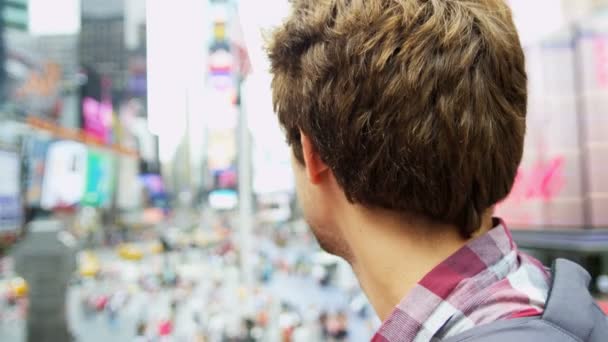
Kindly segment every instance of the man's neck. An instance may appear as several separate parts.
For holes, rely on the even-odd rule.
[[[419,281],[436,266],[466,244],[467,240],[462,238],[455,227],[446,226],[444,227],[422,221],[416,221],[400,219],[393,216],[358,209],[354,215],[349,215],[350,219],[343,221],[345,225],[343,231],[353,254],[350,262],[357,277],[362,287],[379,316],[383,321],[388,318],[394,309]],[[489,230],[492,224],[490,215],[489,220],[484,220],[482,232]]]

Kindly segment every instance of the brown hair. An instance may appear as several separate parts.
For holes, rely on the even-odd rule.
[[[482,213],[509,194],[522,155],[527,97],[524,56],[509,8],[502,0],[294,0],[292,14],[274,33],[268,48],[271,64],[274,106],[297,160],[303,162],[300,140],[300,130],[310,137],[322,160],[330,167],[348,199],[354,203],[420,215],[439,222],[457,225],[463,237],[471,236],[480,226]]]

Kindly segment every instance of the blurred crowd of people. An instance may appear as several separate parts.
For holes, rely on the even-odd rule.
[[[229,220],[224,219],[222,239],[206,245],[179,242],[195,240],[182,236],[177,238],[167,229],[153,241],[140,241],[127,248],[94,251],[100,264],[98,273],[82,273],[70,289],[71,297],[78,304],[72,306],[71,318],[84,321],[71,324],[81,330],[73,332],[84,341],[94,341],[82,327],[98,325],[110,333],[130,328],[136,341],[255,341],[278,340],[286,342],[359,340],[349,338],[352,325],[366,322],[370,335],[375,322],[365,298],[358,287],[351,284],[347,286],[341,283],[334,264],[316,260],[314,242],[305,230],[299,230],[290,225],[257,228],[271,232],[255,239],[251,262],[254,278],[251,284],[244,283],[239,265],[240,252],[235,241],[238,235],[231,230]],[[317,304],[306,304],[309,295],[290,290],[292,284],[317,288],[319,295],[331,296],[338,292],[343,300],[337,304],[327,307]],[[137,249],[154,251],[149,253],[137,253]],[[146,248],[147,245],[160,245],[160,248]]]

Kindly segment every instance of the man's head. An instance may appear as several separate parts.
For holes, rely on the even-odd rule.
[[[294,0],[292,13],[285,23],[275,31],[268,49],[272,68],[274,105],[293,151],[299,194],[305,215],[317,235],[335,236],[332,226],[337,218],[335,189],[339,189],[349,204],[371,209],[377,208],[457,227],[462,237],[468,238],[480,228],[482,215],[509,193],[522,155],[527,97],[523,51],[507,5],[501,0]]]

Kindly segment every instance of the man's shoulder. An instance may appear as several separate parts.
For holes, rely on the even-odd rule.
[[[578,341],[601,342],[608,336],[608,319],[596,304],[588,290],[589,274],[579,266],[567,260],[557,260],[552,267],[552,281],[550,293],[542,316],[499,321],[476,327],[446,339],[443,341],[452,342],[495,341],[500,342],[505,341],[532,342],[555,341],[559,342]]]
[[[442,340],[445,342],[472,342],[479,341],[508,342],[512,341],[525,342],[540,342],[544,341],[559,342],[566,342],[577,341],[577,339],[561,329],[539,318],[522,318],[518,319],[501,321],[471,329],[461,334]]]
[[[480,341],[509,342],[513,341],[522,342],[571,342],[575,341],[596,342],[604,341],[608,333],[608,320],[605,316],[601,317],[599,312],[593,328],[586,337],[579,336],[577,333],[566,329],[549,321],[539,318],[524,318],[501,321],[471,329],[461,334],[450,337],[442,340],[444,342],[475,342]]]

